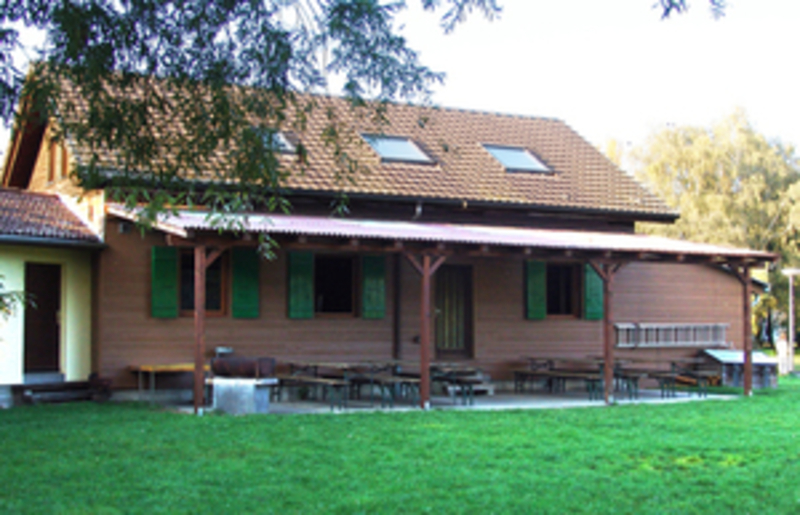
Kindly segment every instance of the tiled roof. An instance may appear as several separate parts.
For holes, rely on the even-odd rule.
[[[349,194],[415,200],[442,200],[464,204],[477,203],[547,209],[572,209],[582,211],[608,211],[643,218],[675,218],[676,213],[627,174],[617,167],[565,123],[559,120],[397,104],[390,104],[385,112],[390,125],[376,125],[373,117],[363,110],[354,109],[344,98],[300,96],[301,101],[313,101],[317,106],[308,113],[304,129],[291,131],[292,137],[300,139],[308,151],[307,167],[301,172],[292,156],[283,157],[285,165],[294,170],[287,183],[292,190],[318,193],[345,192]],[[382,162],[376,152],[358,136],[367,133],[409,137],[434,160],[434,164]],[[508,172],[482,145],[487,144],[526,148],[543,162],[553,173]],[[338,128],[344,128],[345,151],[367,170],[350,181],[337,180],[337,157],[322,135],[330,120],[330,113],[335,113]],[[220,151],[210,163],[224,168],[227,152]],[[100,156],[103,166],[114,169],[114,156]],[[89,154],[76,148],[78,158],[88,160]],[[78,107],[83,103],[72,94],[67,94]],[[173,131],[180,130],[178,123],[171,121]],[[289,111],[287,120],[294,119]]]
[[[73,212],[68,209],[56,195],[29,192],[12,189],[0,189],[0,236],[9,236],[52,239],[57,240],[70,240],[89,243],[100,243],[99,239]]]

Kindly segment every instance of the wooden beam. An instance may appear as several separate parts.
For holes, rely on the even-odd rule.
[[[405,256],[412,265],[417,271],[418,273],[423,274],[423,270],[422,263],[419,262],[416,257],[409,253],[404,253]]]
[[[229,247],[221,247],[211,251],[211,252],[207,254],[205,261],[205,265],[206,269],[214,263]]]
[[[448,256],[439,256],[433,263],[431,266],[431,275],[435,273],[438,269],[445,261],[447,257]]]
[[[194,274],[194,288],[195,292],[194,301],[195,362],[194,375],[194,414],[199,414],[204,402],[205,348],[205,321],[206,317],[205,306],[206,274],[206,247],[202,245],[197,245],[194,250],[195,267]]]
[[[223,247],[227,248],[235,246],[252,247],[259,245],[257,239],[236,238],[232,236],[213,234],[197,234],[191,239],[184,238],[171,234],[166,234],[165,238],[167,245],[172,246],[194,247],[198,245],[202,245],[208,247]]]

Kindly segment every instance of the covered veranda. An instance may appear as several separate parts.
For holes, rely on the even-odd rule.
[[[603,282],[603,332],[602,351],[603,399],[606,404],[614,402],[614,334],[613,317],[614,276],[621,268],[632,262],[659,262],[712,265],[725,268],[740,281],[743,301],[742,320],[750,320],[751,294],[750,268],[777,259],[774,254],[634,234],[475,225],[349,219],[295,215],[249,214],[235,215],[235,220],[221,229],[202,211],[182,210],[161,218],[153,227],[164,233],[168,244],[194,248],[195,264],[195,366],[194,395],[196,412],[203,406],[203,389],[205,358],[205,284],[207,267],[233,246],[256,246],[258,234],[266,234],[285,250],[315,250],[397,254],[402,254],[420,275],[420,336],[419,355],[420,385],[419,406],[426,410],[432,406],[430,367],[432,356],[432,279],[441,265],[455,256],[497,257],[529,260],[582,262],[591,266]],[[750,395],[752,388],[752,345],[748,323],[743,323],[744,374],[743,389],[745,395]],[[120,206],[111,206],[108,214],[129,220],[136,220],[137,214]]]

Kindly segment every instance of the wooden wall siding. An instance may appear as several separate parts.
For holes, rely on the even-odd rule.
[[[75,212],[83,217],[84,221],[88,223],[91,228],[102,235],[104,221],[105,193],[101,190],[86,191],[76,186],[71,177],[62,177],[60,163],[57,170],[54,181],[49,181],[48,173],[50,156],[46,142],[48,137],[46,135],[39,149],[28,188],[29,190],[39,192],[56,193],[66,196],[74,201],[69,207]],[[67,151],[67,160],[71,163],[73,158],[71,152]],[[63,159],[64,153],[62,149],[57,154],[59,160]]]
[[[135,377],[124,369],[131,364],[191,361],[193,348],[193,318],[162,320],[150,318],[150,247],[164,244],[163,237],[152,234],[143,238],[136,232],[119,234],[116,223],[109,223],[107,233],[109,248],[100,254],[98,325],[98,370],[113,379],[116,387],[135,387]],[[248,356],[274,356],[280,360],[301,359],[331,360],[352,359],[392,359],[393,266],[387,266],[387,315],[381,320],[365,320],[359,317],[318,317],[312,320],[289,320],[286,313],[286,256],[280,251],[275,262],[261,262],[260,318],[250,320],[234,319],[229,315],[207,319],[207,349],[222,345],[233,347],[238,354]],[[523,289],[523,264],[520,259],[448,258],[447,264],[471,264],[473,271],[474,359],[468,361],[482,367],[496,379],[508,379],[510,369],[521,364],[523,355],[600,355],[602,351],[602,322],[565,316],[536,321],[524,318]],[[709,267],[694,265],[640,263],[626,266],[616,275],[614,312],[617,322],[720,322],[732,324],[729,333],[737,346],[741,346],[741,287],[734,277]],[[415,361],[419,360],[419,345],[413,341],[419,333],[419,309],[420,275],[401,257],[400,342],[401,359]],[[647,351],[653,355],[686,355],[696,350]]]
[[[192,317],[165,320],[150,317],[150,249],[152,245],[164,245],[163,237],[152,234],[142,238],[137,231],[127,234],[119,234],[116,222],[110,222],[107,229],[107,241],[109,248],[101,253],[98,289],[102,298],[98,311],[99,340],[101,344],[98,367],[102,374],[112,378],[116,387],[135,387],[135,377],[124,369],[130,364],[192,362],[194,341]],[[312,320],[288,320],[286,308],[285,255],[279,251],[277,261],[261,263],[260,317],[256,319],[234,319],[229,315],[207,318],[206,346],[211,352],[215,346],[232,346],[237,354],[245,356],[273,356],[282,360],[295,359],[335,360],[350,357],[380,360],[392,359],[392,294],[391,267],[387,267],[387,316],[379,320],[366,320],[349,316],[319,316]]]
[[[474,269],[475,355],[473,362],[499,379],[509,379],[509,368],[522,364],[521,357],[533,355],[570,355],[581,356],[602,354],[602,321],[585,320],[569,316],[550,316],[542,320],[525,320],[522,301],[524,274],[521,260],[473,259],[469,260],[450,258],[448,264],[472,264]],[[616,321],[649,322],[720,322],[730,324],[729,337],[737,348],[741,348],[741,329],[742,295],[740,283],[730,275],[707,266],[657,263],[638,263],[625,266],[615,277],[614,315]],[[419,346],[411,341],[419,332],[419,274],[405,263],[402,268],[402,294],[401,351],[404,359],[418,360]],[[650,349],[618,351],[620,355],[643,357],[689,356],[696,353],[697,349]]]
[[[622,322],[685,323],[728,323],[727,338],[737,350],[743,347],[742,335],[743,287],[731,274],[712,267],[697,265],[633,263],[622,268],[615,278],[615,321]],[[619,351],[621,356],[683,356],[696,354],[697,349],[642,349]]]
[[[49,137],[46,133],[40,146],[29,185],[29,190],[42,192],[61,193],[73,197],[79,197],[83,191],[75,185],[69,177],[62,177],[61,170],[62,161],[64,154],[60,145],[56,155],[56,164],[54,180],[49,181],[50,153],[49,148],[50,146]],[[67,159],[70,163],[72,159],[71,152],[67,152]]]

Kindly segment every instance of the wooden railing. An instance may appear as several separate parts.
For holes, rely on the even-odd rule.
[[[615,327],[617,348],[651,348],[674,347],[730,347],[726,339],[728,324],[678,324],[656,323],[616,323]]]

